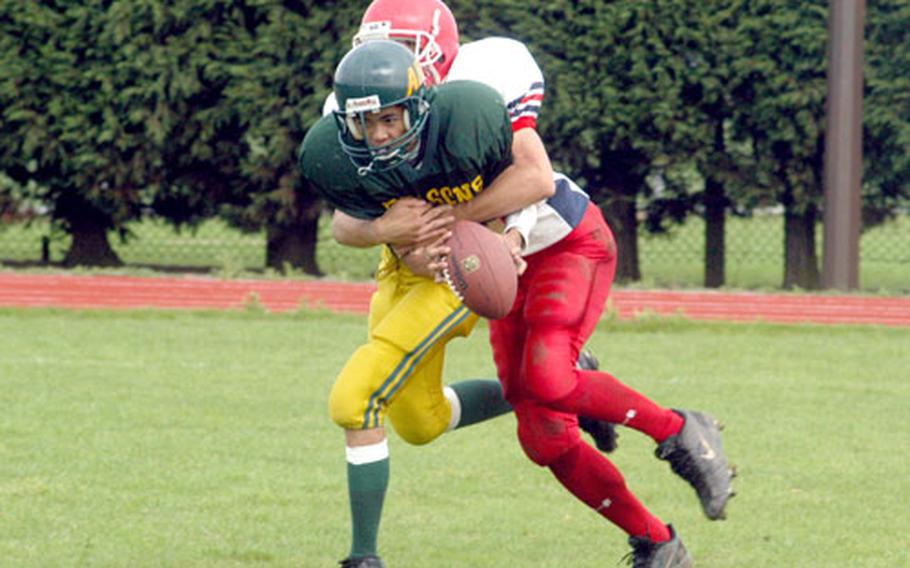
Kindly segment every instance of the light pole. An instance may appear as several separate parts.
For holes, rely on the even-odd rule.
[[[824,174],[824,252],[822,281],[823,287],[844,290],[857,289],[859,282],[859,248],[861,196],[864,34],[865,0],[831,0],[829,8],[828,95],[826,113],[827,121],[825,139]]]

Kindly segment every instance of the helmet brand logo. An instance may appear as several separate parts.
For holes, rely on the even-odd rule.
[[[350,98],[345,101],[344,113],[351,113],[371,111],[378,111],[381,107],[381,102],[378,95],[369,95],[371,96],[356,98]]]
[[[355,47],[368,41],[380,39],[390,39],[391,21],[377,21],[362,24],[358,33],[354,38],[353,43]]]
[[[416,62],[408,68],[408,77],[407,96],[409,97],[413,95],[413,93],[419,89],[423,83],[423,75],[417,63]]]

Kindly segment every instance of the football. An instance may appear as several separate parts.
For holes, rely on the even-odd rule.
[[[498,319],[508,314],[514,302],[517,293],[518,275],[507,245],[501,237],[481,224],[470,221],[460,220],[454,224],[451,236],[447,242],[450,252],[446,259],[445,280],[453,291],[472,311],[485,318]]]

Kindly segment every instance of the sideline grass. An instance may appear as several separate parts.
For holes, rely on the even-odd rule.
[[[334,375],[364,335],[364,319],[316,312],[297,314],[25,311],[0,309],[0,558],[2,566],[334,566],[349,544],[342,437],[328,419],[325,402]],[[623,430],[615,460],[638,495],[662,518],[675,524],[700,567],[877,567],[910,565],[905,525],[910,482],[910,424],[906,416],[910,330],[889,328],[698,324],[669,319],[604,324],[590,341],[605,368],[662,403],[708,410],[726,422],[725,444],[740,473],[726,523],[711,523],[702,516],[693,492],[652,455],[653,443],[637,433]],[[427,447],[413,448],[392,436],[392,482],[380,541],[390,567],[433,566],[477,568],[514,566],[594,568],[613,565],[628,551],[623,535],[570,498],[544,470],[529,464],[514,441],[514,418],[509,416],[443,437]],[[493,371],[483,326],[468,340],[453,342],[447,364],[449,377],[482,377]]]

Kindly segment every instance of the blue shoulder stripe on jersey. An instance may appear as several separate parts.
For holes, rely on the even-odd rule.
[[[570,227],[575,228],[581,221],[587,209],[590,199],[588,195],[568,178],[558,173],[555,178],[555,182],[556,190],[553,196],[547,199],[547,204],[555,210],[566,222]]]
[[[509,110],[525,101],[530,97],[542,97],[544,90],[544,82],[536,82],[531,84],[527,91],[521,96],[513,100],[506,103],[506,106]]]
[[[533,101],[521,105],[517,105],[509,110],[510,114],[521,114],[530,113],[537,114],[541,107],[541,103],[538,101]]]

